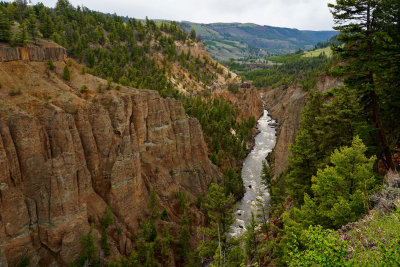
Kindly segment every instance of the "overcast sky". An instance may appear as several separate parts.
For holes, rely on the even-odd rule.
[[[265,25],[295,28],[303,30],[331,30],[333,25],[332,17],[327,6],[327,2],[333,2],[333,0],[114,0],[110,1],[106,0],[69,0],[74,6],[83,5],[91,9],[108,13],[116,13],[119,15],[137,18],[144,18],[147,16],[152,19],[164,19],[180,21],[184,20],[201,23],[222,22],[248,22]],[[42,2],[47,6],[54,7],[57,0],[43,0],[41,1],[33,0],[32,3]]]

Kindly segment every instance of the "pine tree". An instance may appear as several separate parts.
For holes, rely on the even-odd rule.
[[[21,23],[18,30],[16,37],[16,44],[19,45],[23,46],[27,44],[29,40],[28,37],[28,33],[27,28],[25,24],[26,23]]]
[[[168,254],[168,248],[170,248],[171,244],[174,240],[174,238],[169,232],[169,230],[167,226],[165,224],[163,227],[162,233],[162,237],[160,238],[161,248],[161,255],[163,258],[162,260],[165,262],[169,255]],[[190,248],[190,241],[189,243],[188,248]],[[190,234],[188,239],[189,241],[190,239]],[[188,227],[187,230],[188,231],[189,231]]]
[[[66,81],[70,81],[70,74],[69,69],[67,65],[65,65],[63,72],[63,79]]]
[[[267,161],[263,161],[262,164],[261,181],[264,186],[269,190],[271,189],[271,184],[272,178],[271,171],[269,167],[266,162]]]
[[[181,228],[179,232],[178,248],[178,252],[180,257],[180,261],[183,263],[187,262],[190,251],[190,233],[188,223],[189,223],[187,214],[186,213],[182,215],[181,222]]]
[[[53,22],[50,16],[45,10],[46,9],[42,9],[39,14],[40,21],[40,25],[39,28],[44,38],[50,38],[54,32],[54,29]]]
[[[93,233],[92,234],[93,227],[94,226],[92,226],[88,234],[83,236],[80,242],[83,250],[82,253],[83,255],[88,261],[89,262],[93,259],[96,253],[97,249],[96,244],[95,246],[96,239]]]
[[[244,236],[244,245],[247,257],[250,262],[256,262],[259,264],[258,246],[259,242],[257,238],[257,228],[258,224],[255,219],[253,212],[251,214],[251,218],[248,225],[246,226],[246,230],[247,230]]]
[[[348,87],[353,90],[355,94],[360,96],[365,108],[373,122],[376,129],[377,139],[380,149],[377,153],[386,163],[388,168],[394,169],[389,146],[386,135],[382,126],[382,121],[379,111],[380,107],[379,92],[375,79],[377,62],[376,57],[379,52],[379,47],[375,44],[382,32],[377,21],[381,15],[386,16],[380,11],[383,3],[388,1],[368,0],[362,0],[358,1],[350,0],[337,0],[335,4],[329,4],[331,11],[337,25],[334,29],[340,31],[338,40],[344,42],[343,46],[335,48],[340,54],[344,60],[349,60],[345,68],[347,77],[345,82]],[[382,158],[380,154],[383,154]]]
[[[159,203],[157,195],[154,189],[151,189],[150,192],[150,199],[148,204],[148,208],[150,215],[152,219],[156,219],[159,218],[160,214],[159,207]]]
[[[36,43],[37,34],[36,15],[35,17],[34,13],[31,13],[28,18],[27,21],[27,29],[29,37]]]
[[[196,38],[196,33],[194,29],[192,28],[190,32],[190,38],[193,40],[197,39]]]
[[[228,249],[227,245],[228,245],[227,233],[229,232],[230,227],[234,220],[233,213],[235,200],[231,194],[226,197],[224,187],[217,185],[219,184],[212,183],[209,188],[206,197],[205,206],[210,223],[210,227],[203,229],[205,234],[209,237],[209,240],[202,242],[198,249],[200,256],[210,258],[215,255],[220,263],[225,262],[224,254],[225,256]]]
[[[138,253],[134,250],[133,249],[128,260],[127,266],[132,267],[137,267],[141,266]]]
[[[289,158],[289,170],[286,177],[287,191],[288,194],[294,201],[298,205],[303,203],[303,197],[305,193],[311,195],[311,177],[315,174],[324,155],[320,149],[319,144],[322,138],[321,134],[317,131],[318,127],[318,123],[316,119],[321,113],[323,103],[322,100],[322,94],[318,92],[311,92],[307,104],[302,114],[302,119],[300,123],[300,130],[296,138],[296,143],[290,146],[290,150],[292,154]]]
[[[295,144],[290,146],[292,154],[289,158],[289,163],[288,172],[286,176],[287,193],[294,201],[297,207],[303,203],[304,194],[313,195],[311,188],[311,177],[316,174],[317,170],[329,163],[329,157],[336,147],[350,145],[354,135],[360,134],[365,139],[369,137],[367,123],[360,118],[362,111],[357,97],[346,87],[341,87],[331,90],[326,96],[318,92],[311,91],[307,104],[303,112],[298,135],[297,135]],[[329,103],[326,103],[329,98]]]
[[[113,216],[112,211],[110,207],[108,206],[106,206],[105,212],[102,219],[103,226],[107,229],[112,223],[113,225],[114,219],[114,214]]]
[[[11,40],[11,25],[10,21],[8,17],[4,12],[0,11],[0,41],[5,41],[7,42]]]
[[[18,7],[19,11],[19,16],[20,18],[24,18],[24,12],[28,5],[28,1],[26,0],[16,0],[15,2]]]
[[[263,200],[259,198],[257,198],[256,201],[257,213],[256,217],[260,220],[261,224],[261,230],[266,233],[267,233],[268,236],[268,216],[270,205],[268,204]]]
[[[315,197],[307,204],[313,206],[314,202],[319,218],[314,219],[321,225],[327,227],[339,227],[351,221],[355,221],[369,209],[369,193],[375,184],[375,180],[373,172],[373,165],[376,159],[375,157],[368,158],[364,155],[366,148],[359,137],[355,137],[351,147],[343,147],[339,150],[337,149],[331,156],[331,161],[332,165],[318,171],[317,175],[312,178],[313,183],[312,188]],[[312,216],[313,213],[305,214],[307,216]]]
[[[106,227],[104,226],[102,227],[101,240],[101,246],[106,256],[110,255],[110,245],[108,241],[108,235],[107,237]]]
[[[386,131],[389,145],[399,141],[394,138],[396,132],[400,131],[400,122],[397,115],[400,111],[400,87],[400,57],[400,32],[399,28],[400,18],[400,2],[396,0],[383,0],[380,4],[377,12],[379,15],[376,20],[376,24],[379,29],[379,34],[375,40],[375,48],[379,51],[375,57],[375,82],[377,83],[377,87],[381,89],[379,96],[381,109],[379,110],[381,115],[383,127]],[[393,149],[393,145],[389,146]]]

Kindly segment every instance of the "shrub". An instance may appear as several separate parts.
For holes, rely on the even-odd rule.
[[[112,83],[110,79],[107,79],[107,85],[106,90],[108,90],[112,89]]]
[[[303,232],[302,236],[304,240],[304,250],[300,251],[299,246],[294,246],[289,253],[291,259],[288,263],[289,266],[345,266],[345,257],[347,253],[347,242],[339,240],[339,234],[332,230],[325,230],[320,226],[311,226]]]
[[[237,93],[239,89],[239,85],[237,84],[228,84],[228,90],[233,93],[235,94]]]
[[[48,69],[52,71],[56,68],[55,67],[53,61],[50,59],[47,64],[48,64]]]
[[[161,214],[160,218],[161,220],[165,220],[168,216],[168,214],[166,210],[167,209],[164,209]]]
[[[93,233],[92,232],[93,226],[92,226],[88,234],[83,236],[81,240],[82,252],[82,256],[83,256],[90,262],[95,255],[97,250],[95,243],[96,243],[96,239]]]
[[[29,257],[25,255],[21,261],[20,265],[21,267],[25,267],[29,265],[30,263],[30,259]]]
[[[80,90],[80,94],[81,92],[82,94],[87,92],[87,86],[85,85],[83,85]]]
[[[103,225],[102,229],[101,240],[101,245],[104,252],[106,256],[110,255],[110,245],[108,241],[108,237],[107,234],[106,229]]]
[[[108,205],[105,210],[105,212],[103,216],[103,226],[106,228],[111,225],[114,221],[114,215],[113,215],[110,207]]]
[[[65,65],[63,72],[63,79],[67,81],[70,81],[70,72],[67,65]]]
[[[11,91],[10,89],[9,95],[12,96],[21,95],[22,93],[20,89],[19,88],[16,92],[13,88]]]

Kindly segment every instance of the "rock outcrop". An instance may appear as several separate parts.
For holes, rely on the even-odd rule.
[[[81,236],[87,233],[92,222],[97,226],[93,231],[96,235],[106,206],[110,206],[116,218],[116,224],[122,231],[110,238],[112,257],[130,253],[131,245],[130,237],[142,219],[148,215],[146,209],[151,188],[156,190],[162,208],[168,210],[168,219],[171,223],[179,222],[180,218],[173,208],[177,201],[175,192],[183,191],[193,199],[204,193],[211,179],[221,179],[221,173],[209,160],[200,125],[196,119],[187,117],[179,100],[161,98],[157,92],[124,87],[108,91],[104,89],[107,82],[87,74],[82,76],[79,64],[70,65],[71,81],[67,83],[60,78],[65,62],[56,62],[55,72],[48,73],[45,62],[25,62],[0,62],[0,96],[2,100],[0,104],[0,266],[18,266],[24,256],[29,257],[31,264],[43,266],[65,266],[77,258],[81,249],[80,242]],[[33,56],[28,48],[29,58],[46,58],[49,54],[39,52]],[[8,94],[12,90],[19,90],[17,95]]]
[[[0,62],[5,62],[22,60],[29,61],[46,61],[50,60],[57,61],[61,61],[66,59],[66,50],[65,48],[53,43],[43,42],[43,41],[35,45],[30,45],[23,47],[11,47],[9,44],[0,42]]]
[[[239,88],[237,92],[234,93],[226,89],[224,90],[220,90],[214,91],[213,96],[217,98],[221,98],[232,103],[237,109],[240,113],[240,115],[247,119],[251,116],[253,116],[257,119],[263,115],[264,110],[262,100],[259,92],[256,88],[253,87],[249,88]],[[241,120],[240,116],[238,119]]]
[[[301,85],[293,85],[284,90],[280,87],[264,90],[263,97],[266,103],[266,106],[273,118],[278,120],[279,125],[277,129],[277,138],[275,147],[271,155],[271,158],[273,163],[272,167],[275,177],[279,176],[288,167],[288,156],[290,155],[289,146],[295,142],[296,136],[299,129],[299,125],[301,118],[301,114],[307,100],[308,93],[302,89]],[[320,76],[320,77],[314,89],[323,92],[325,92],[333,88],[341,86],[343,84],[341,79],[331,77],[324,74]]]

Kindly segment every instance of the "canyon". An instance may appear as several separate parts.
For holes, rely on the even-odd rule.
[[[55,66],[55,71],[48,71],[47,62],[42,61],[50,57],[33,56],[39,49],[28,49],[20,61],[10,60],[10,51],[0,53],[5,62],[0,63],[1,88],[0,125],[0,266],[16,266],[20,264],[24,256],[29,257],[31,264],[44,266],[55,265],[65,266],[77,259],[80,251],[80,238],[90,230],[90,224],[94,225],[93,233],[98,236],[102,217],[108,205],[116,218],[115,223],[107,230],[110,237],[112,258],[129,254],[131,249],[131,235],[146,216],[150,190],[154,189],[160,202],[160,206],[168,212],[168,226],[173,229],[180,218],[176,211],[178,203],[175,193],[182,191],[192,199],[204,194],[210,181],[221,180],[222,172],[209,161],[200,123],[194,118],[189,118],[178,100],[162,97],[155,91],[141,90],[120,86],[116,89],[98,92],[96,88],[106,88],[107,81],[81,72],[81,65],[71,60],[66,61],[65,49],[55,46],[39,53],[51,56]],[[61,78],[63,68],[67,63],[71,73],[71,81],[65,81]],[[201,224],[204,217],[198,212],[194,224]]]
[[[77,259],[81,249],[80,240],[93,226],[93,233],[99,240],[103,214],[108,205],[111,209],[116,221],[107,231],[111,246],[111,258],[118,258],[122,255],[129,255],[132,247],[131,237],[144,219],[149,216],[147,209],[150,191],[154,189],[160,202],[160,208],[167,211],[168,219],[156,226],[161,229],[166,224],[173,233],[178,233],[180,217],[176,192],[184,192],[193,201],[198,197],[204,195],[210,182],[222,180],[222,171],[210,162],[201,127],[197,119],[188,117],[179,101],[171,98],[163,98],[155,91],[134,89],[129,87],[114,85],[112,90],[107,90],[107,81],[89,74],[82,73],[82,65],[67,57],[65,49],[52,43],[23,48],[0,47],[1,102],[0,113],[0,266],[18,266],[26,255],[32,264],[64,266]],[[299,86],[294,85],[285,90],[269,88],[261,92],[266,106],[272,117],[278,119],[276,146],[272,153],[272,167],[276,177],[286,168],[290,145],[294,141],[308,93]],[[238,120],[252,116],[258,119],[264,112],[259,90],[240,83],[235,75],[230,81],[238,84],[238,92],[230,92],[221,77],[212,94],[214,98],[221,98],[233,104],[241,112]],[[190,205],[196,217],[190,227],[194,243],[201,238],[197,233],[197,227],[204,224],[205,216],[195,205]],[[315,88],[324,91],[340,85],[341,81],[323,74]],[[71,81],[62,80],[62,73],[65,66],[70,69]],[[46,62],[50,59],[54,61],[55,71],[50,71]],[[168,265],[175,266],[174,255],[170,253]]]
[[[285,171],[288,165],[290,153],[289,146],[295,142],[297,133],[299,129],[302,111],[305,105],[306,105],[308,93],[298,84],[293,84],[285,89],[280,87],[263,89],[262,96],[265,101],[265,104],[272,117],[278,121],[277,132],[277,138],[275,146],[270,156],[271,167],[275,178],[277,177]],[[326,74],[321,74],[316,84],[313,89],[322,92],[326,92],[332,89],[343,85],[343,79],[330,76]]]

